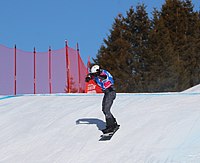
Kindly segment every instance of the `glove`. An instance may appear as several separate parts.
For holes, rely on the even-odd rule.
[[[87,75],[86,79],[85,77],[85,82],[89,82],[91,79],[91,75]]]
[[[91,78],[90,77],[86,77],[85,80],[85,82],[89,82]]]

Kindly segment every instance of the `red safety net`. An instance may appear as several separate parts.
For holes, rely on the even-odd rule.
[[[71,70],[69,75],[70,77],[69,76],[70,85],[69,90],[70,88],[70,92],[76,92],[78,91],[79,81],[78,74],[79,76],[78,71],[78,58],[77,51],[73,50],[75,49],[69,48],[68,47],[68,52],[73,55],[69,55],[69,66]],[[74,68],[75,69],[71,69],[72,65]]]
[[[74,49],[70,48],[68,48],[69,53],[73,55],[69,55],[69,59],[70,73],[70,79],[70,92],[85,92],[85,78],[87,73],[87,69],[84,64],[80,56],[79,51],[75,51]]]
[[[29,52],[27,52],[20,50],[17,49],[16,52],[17,55],[16,60],[16,72],[17,70],[16,79],[16,84],[17,92],[21,94],[35,93],[34,92],[34,70],[33,53]],[[12,84],[11,82],[10,84]]]
[[[8,48],[2,45],[0,45],[0,94],[4,95],[5,94],[14,94],[14,49]]]
[[[36,93],[43,94],[49,92],[47,93],[52,93],[50,92],[49,79],[49,56],[48,52],[36,52],[36,64],[37,62],[36,67]]]
[[[58,50],[52,50],[52,68],[51,67],[52,71],[51,77],[52,83],[52,92],[55,93],[61,93],[65,92],[67,78],[66,67],[66,59],[65,48]],[[75,68],[75,66],[71,68]],[[69,54],[72,55],[74,54]]]
[[[14,48],[8,48],[0,44],[0,95],[23,94],[34,94],[57,93],[74,93],[78,92],[82,93],[85,92],[86,87],[85,82],[85,77],[87,72],[87,68],[84,64],[80,56],[79,51],[71,48],[66,45],[66,47],[62,49],[56,50],[49,49],[47,52],[38,52],[35,50],[32,52],[28,52]]]

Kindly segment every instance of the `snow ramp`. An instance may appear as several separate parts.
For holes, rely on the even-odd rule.
[[[112,108],[112,112],[116,117],[118,122],[121,126],[110,141],[99,141],[101,130],[105,127],[104,118],[101,109],[102,94],[69,94],[37,95],[5,96],[0,96],[0,162],[3,163],[96,163],[194,163],[200,163],[200,93],[181,93],[134,94],[118,94]]]

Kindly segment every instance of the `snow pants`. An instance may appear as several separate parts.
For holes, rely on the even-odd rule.
[[[111,107],[115,98],[116,98],[116,94],[115,90],[109,90],[107,91],[106,92],[105,90],[103,99],[102,104],[102,110],[105,116],[106,121],[106,125],[107,127],[111,127],[116,124],[116,120],[112,114],[110,110],[111,110]]]

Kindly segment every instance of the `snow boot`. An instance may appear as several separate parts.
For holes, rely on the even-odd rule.
[[[116,119],[112,117],[113,118],[107,118],[106,121],[106,129],[102,130],[102,131],[104,134],[112,132],[117,128],[121,125],[119,125],[117,124]]]

